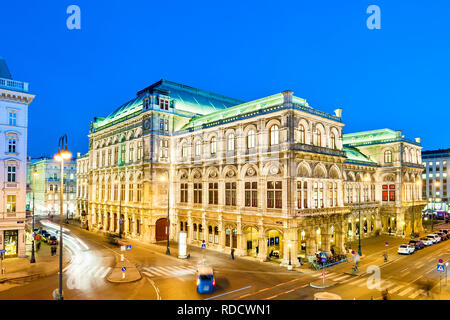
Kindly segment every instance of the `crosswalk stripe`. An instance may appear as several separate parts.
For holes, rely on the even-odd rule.
[[[158,272],[161,272],[165,274],[165,275],[169,275],[173,274],[173,272],[170,268],[169,270],[169,267],[158,267]]]
[[[107,277],[105,276],[110,272],[111,268],[112,267],[108,267],[108,269],[107,267],[105,271],[102,275],[101,273],[101,278]]]
[[[345,275],[343,276],[342,276],[338,278],[334,279],[334,281],[339,281],[346,278],[350,277],[350,275]]]
[[[382,282],[382,283],[380,287],[381,287],[381,290],[385,290],[395,285],[395,283],[394,282],[390,282],[390,281],[385,280],[383,281]]]
[[[365,278],[361,278],[363,279],[359,279],[350,283],[351,285],[355,285],[355,286],[361,283],[366,281],[367,279]]]
[[[425,292],[423,291],[425,290],[420,289],[418,290],[417,290],[412,294],[408,297],[411,299],[414,299],[415,298],[419,295]]]
[[[399,293],[398,294],[398,295],[403,296],[410,292],[411,291],[415,289],[413,287],[409,287],[403,291]]]
[[[149,273],[153,274],[153,276],[162,276],[167,274],[159,271],[161,270],[156,270],[155,266],[150,268],[145,268],[145,270]]]
[[[400,285],[390,290],[390,293],[394,293],[404,287],[404,285]]]
[[[325,274],[325,278],[328,279],[333,279],[337,277],[341,276],[341,274],[337,274],[331,273],[329,274]]]

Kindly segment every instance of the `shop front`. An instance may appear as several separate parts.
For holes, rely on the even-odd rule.
[[[5,230],[4,233],[4,249],[6,250],[5,257],[14,257],[18,255],[18,230]]]

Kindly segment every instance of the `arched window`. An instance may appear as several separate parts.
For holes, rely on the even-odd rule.
[[[255,131],[256,130],[252,129],[248,131],[247,140],[247,148],[250,149],[254,148],[255,146],[255,142],[256,138],[255,135]]]
[[[386,152],[385,150],[384,157],[384,162],[387,163],[392,163],[392,151],[388,150]]]
[[[195,144],[195,156],[199,156],[201,155],[201,151],[202,147],[201,142],[200,140],[197,140]]]
[[[330,148],[335,149],[336,147],[336,138],[334,133],[331,133],[330,140]]]
[[[216,137],[212,137],[210,143],[210,150],[211,154],[215,154],[217,149],[217,141]]]
[[[230,133],[228,136],[227,143],[228,147],[228,151],[234,151],[235,147],[235,137],[234,133]]]
[[[301,124],[300,123],[299,130],[299,143],[305,144],[306,143],[305,136],[305,129],[303,125]]]
[[[320,146],[322,145],[321,140],[322,142],[322,134],[320,130],[318,129],[316,129],[316,146]]]
[[[278,125],[273,125],[270,129],[270,145],[278,145],[279,143],[279,129]]]
[[[187,157],[187,154],[188,148],[186,143],[183,143],[182,148],[182,157],[185,158]]]

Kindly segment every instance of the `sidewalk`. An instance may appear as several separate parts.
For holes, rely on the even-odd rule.
[[[32,280],[58,273],[59,269],[59,249],[56,256],[51,256],[51,251],[50,246],[42,242],[40,250],[35,253],[35,263],[30,263],[31,250],[27,250],[27,258],[8,258],[3,260],[3,267],[5,270],[5,274],[0,276],[0,284],[9,281],[21,281]],[[63,268],[71,261],[71,254],[66,250],[64,250],[64,255]],[[27,244],[27,249],[31,247],[31,243]]]

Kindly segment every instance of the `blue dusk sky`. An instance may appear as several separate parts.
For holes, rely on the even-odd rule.
[[[134,97],[138,91],[162,78],[247,101],[274,94],[287,89],[293,90],[295,95],[306,99],[313,108],[332,113],[338,107],[343,108],[344,133],[385,128],[400,130],[409,138],[421,137],[424,150],[450,147],[450,133],[445,122],[449,114],[450,40],[450,0],[419,1],[393,0],[251,1],[150,1],[29,0],[25,1],[2,1],[0,13],[1,44],[0,55],[5,58],[14,79],[30,83],[30,92],[38,95],[29,108],[28,154],[33,157],[52,156],[57,150],[58,136],[68,133],[69,147],[74,154],[87,152],[89,123],[96,116],[106,116],[120,105]],[[67,7],[73,3],[81,7],[81,30],[69,30],[66,25]],[[368,6],[374,4],[381,8],[381,30],[368,30],[366,23]]]

